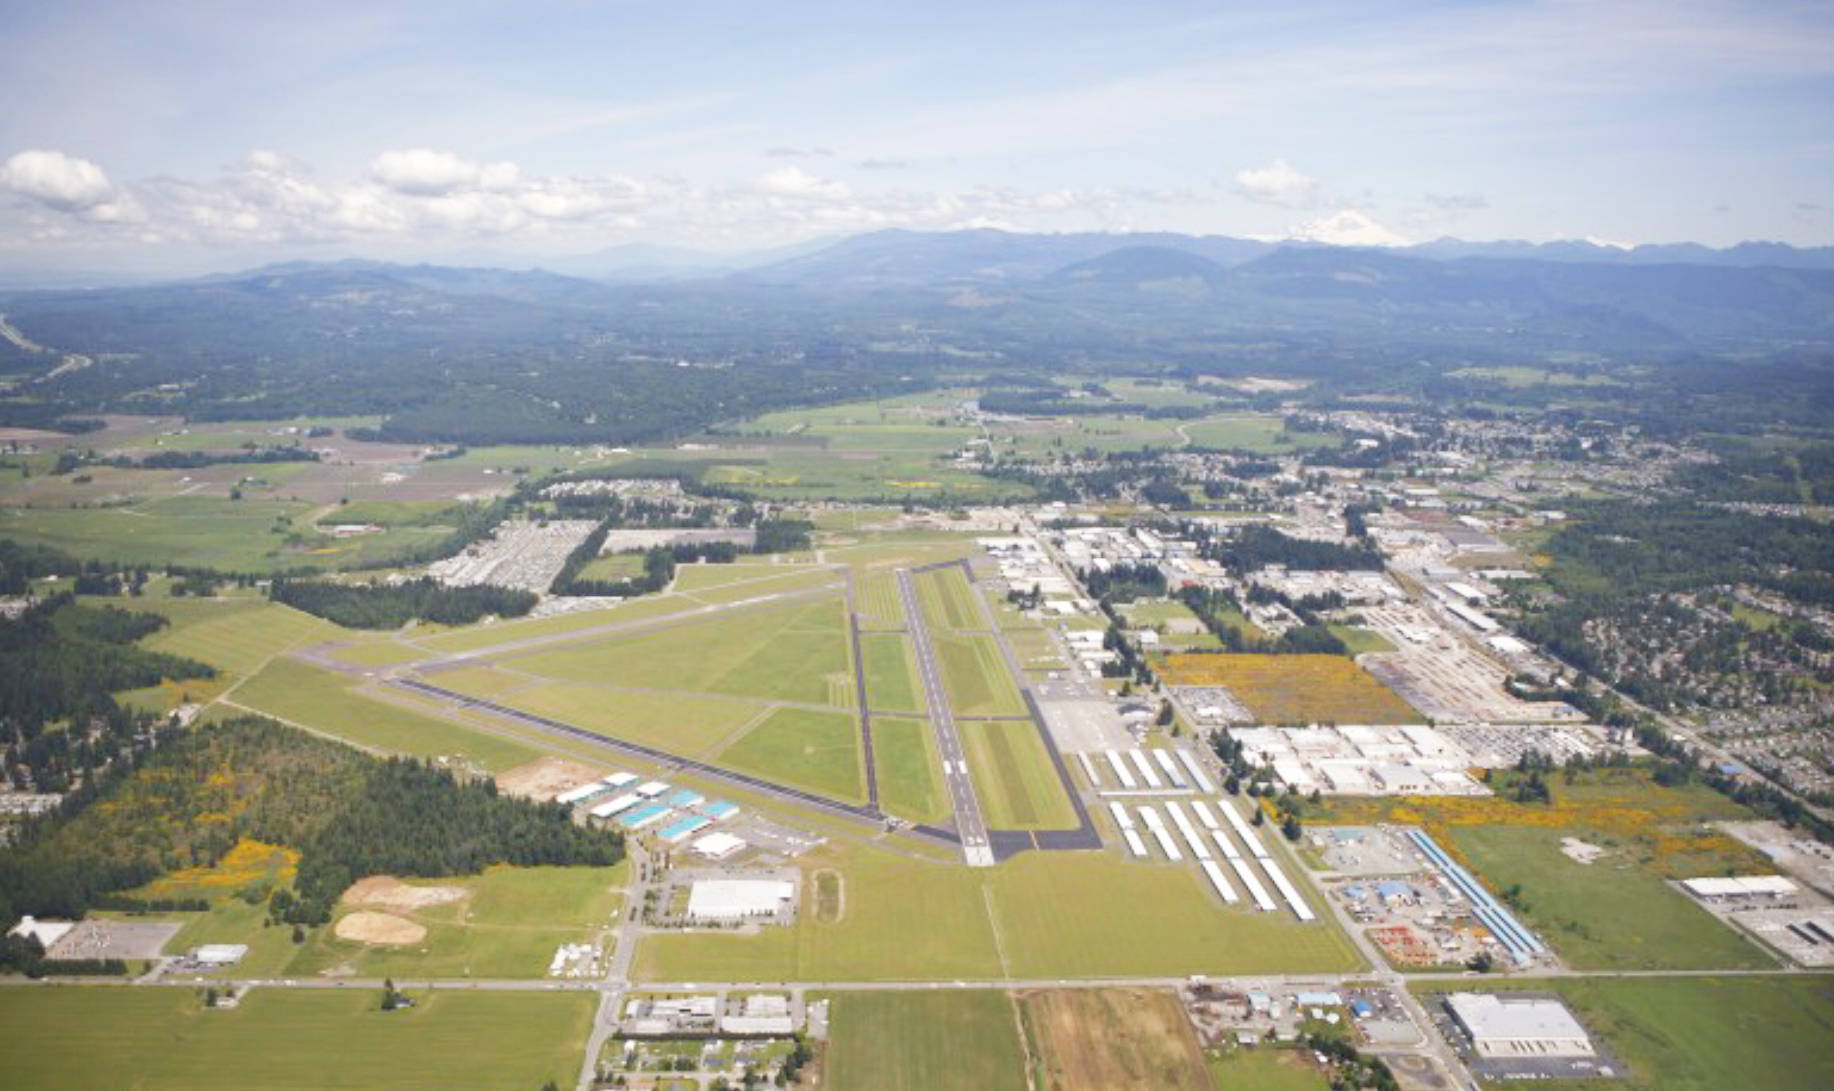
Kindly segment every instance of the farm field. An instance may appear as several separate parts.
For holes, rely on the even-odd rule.
[[[351,691],[347,678],[296,660],[278,658],[232,693],[234,704],[373,749],[426,758],[457,758],[493,772],[532,760],[538,752],[531,746]],[[232,713],[236,710],[219,704],[212,709]]]
[[[714,760],[731,768],[842,800],[863,803],[866,799],[863,759],[857,718],[853,713],[779,707],[720,752]]]
[[[1040,1091],[1211,1091],[1211,1082],[1199,1044],[1177,998],[1170,991],[1142,989],[1064,989],[1020,994],[1019,1001]]]
[[[946,993],[900,992],[844,992],[832,997],[831,1043],[826,1056],[824,1082],[838,1088],[873,1088],[877,1091],[1026,1091],[1024,1056],[1010,997],[998,991],[953,991]]]
[[[939,782],[931,724],[926,720],[875,717],[873,721],[873,740],[881,808],[891,814],[918,823],[943,821],[950,815],[949,803]]]
[[[1011,676],[1006,662],[993,636],[981,633],[949,636],[935,636],[932,640],[953,712],[959,717],[1026,715],[1027,710],[1022,695]]]
[[[48,1091],[102,1088],[193,1091],[259,1086],[277,1091],[400,1086],[480,1086],[536,1088],[549,1079],[571,1086],[597,999],[587,994],[414,993],[414,1007],[386,1013],[379,1010],[377,991],[255,989],[231,1010],[206,1011],[193,990],[99,987],[0,988],[0,1015],[13,1042],[33,1042],[33,1048],[8,1050],[6,1083]]]
[[[962,722],[957,725],[988,826],[998,829],[1069,829],[1078,823],[1035,725],[1029,720]]]
[[[1175,654],[1165,657],[1162,675],[1168,683],[1183,685],[1223,685],[1239,698],[1260,723],[1274,725],[1322,723],[1361,724],[1400,724],[1425,722],[1418,712],[1350,660],[1333,655]]]
[[[1561,979],[1512,986],[1487,982],[1461,986],[1501,992],[1512,987],[1558,991],[1590,1032],[1602,1039],[1630,1069],[1626,1079],[1603,1085],[1643,1091],[1712,1091],[1736,1087],[1762,1088],[1766,1091],[1814,1091],[1834,1085],[1834,993],[1834,979],[1819,975],[1798,977],[1668,977]],[[1550,1091],[1579,1091],[1601,1085],[1593,1080],[1535,1081]],[[1418,988],[1424,999],[1441,990]]]

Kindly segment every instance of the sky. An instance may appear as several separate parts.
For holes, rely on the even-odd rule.
[[[285,258],[536,261],[635,243],[732,253],[886,228],[1182,232],[1388,246],[1439,238],[1733,243],[1750,239],[1834,245],[1834,2],[1647,0],[1060,2],[626,3],[610,0],[253,3],[0,0],[7,40],[0,98],[0,267],[204,271]]]

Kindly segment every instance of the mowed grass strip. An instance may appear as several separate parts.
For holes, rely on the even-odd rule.
[[[851,713],[779,707],[714,758],[719,764],[776,782],[803,788],[829,797],[852,802],[866,802],[863,760],[857,718]]]
[[[1347,658],[1331,655],[1177,654],[1166,657],[1161,677],[1175,685],[1222,685],[1239,698],[1262,725],[1299,725],[1316,723],[1365,724],[1423,723],[1425,719],[1402,699]]]
[[[939,781],[931,724],[927,720],[875,717],[873,721],[873,739],[880,806],[888,813],[918,823],[941,822],[949,816],[950,807]]]
[[[878,711],[919,711],[924,707],[915,682],[913,653],[906,638],[899,634],[863,633],[860,641],[862,662],[866,677],[867,699],[871,708]]]
[[[1284,910],[1262,914],[1248,907],[1225,908],[1195,867],[1185,864],[1141,864],[1106,853],[1022,853],[994,868],[990,878],[995,917],[1010,973],[1015,977],[1181,976],[1191,974],[1335,973],[1359,970],[1363,964],[1348,938],[1329,920],[1302,925]],[[1324,904],[1301,877],[1298,881],[1312,906]]]
[[[1834,1083],[1834,977],[1818,976],[1570,978],[1508,984],[1487,981],[1459,983],[1458,989],[1556,991],[1562,995],[1586,1029],[1606,1044],[1629,1069],[1627,1076],[1608,1085],[1642,1091],[1719,1091],[1726,1088],[1760,1088],[1764,1091],[1821,1091]],[[1551,1091],[1580,1091],[1600,1085],[1597,1080],[1535,1081]],[[1428,1006],[1437,1006],[1440,987],[1418,989]]]
[[[891,572],[874,572],[857,578],[854,585],[855,610],[859,615],[862,628],[903,628],[907,623],[896,575]]]
[[[132,609],[157,613],[168,618],[172,625],[146,638],[141,645],[149,649],[198,659],[229,673],[233,677],[245,677],[273,656],[304,645],[348,635],[348,631],[326,621],[287,606],[258,599],[203,600],[169,599],[142,599],[131,604]]]
[[[1059,829],[1075,827],[1076,817],[1035,725],[1029,721],[962,721],[956,725],[966,751],[973,780],[989,826],[998,829]]]
[[[419,639],[418,643],[440,654],[482,650],[531,639],[555,637],[601,627],[679,615],[707,614],[705,603],[679,595],[664,594],[633,599],[600,609],[590,609],[542,618],[487,622]]]
[[[986,628],[986,619],[980,612],[975,598],[976,593],[959,567],[953,567],[917,573],[913,576],[919,603],[929,625],[940,632]]]
[[[827,1084],[840,1089],[872,1088],[876,1091],[1026,1091],[1024,1057],[1009,996],[998,991],[951,991],[947,993],[909,992],[846,992],[833,996],[826,1067]]]
[[[608,738],[636,742],[687,757],[708,757],[733,733],[762,714],[768,706],[758,701],[713,698],[688,694],[642,692],[590,684],[553,682],[527,686],[495,698],[499,704],[588,730]],[[438,684],[440,675],[431,676]]]
[[[535,759],[536,748],[427,714],[352,692],[346,677],[293,659],[277,659],[237,689],[231,698],[236,704],[372,749],[426,758],[457,756],[494,773]],[[218,705],[225,716],[237,710]]]
[[[7,1050],[5,1084],[47,1091],[135,1088],[150,1091],[210,1091],[258,1087],[279,1091],[392,1087],[538,1087],[549,1079],[568,1087],[577,1079],[580,1057],[598,999],[586,993],[505,993],[409,990],[415,1006],[392,1012],[380,1012],[377,990],[254,989],[234,1009],[205,1010],[195,990],[106,987],[0,988],[0,1016],[12,1041],[32,1046]]]
[[[957,716],[1023,715],[1027,711],[1021,694],[993,637],[981,634],[934,637],[933,643],[952,708]]]
[[[1178,999],[1169,990],[1131,989],[1063,989],[1021,994],[1020,1004],[1041,1091],[1212,1091],[1203,1053]]]
[[[831,683],[835,676],[847,681],[851,666],[849,641],[839,598],[746,611],[632,635],[591,640],[503,660],[517,671],[565,682],[577,682],[826,704],[837,694],[850,693],[850,686],[837,689]]]

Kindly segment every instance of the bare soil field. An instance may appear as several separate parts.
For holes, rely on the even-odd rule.
[[[540,801],[551,801],[563,792],[599,779],[604,773],[574,761],[548,756],[512,768],[496,775],[495,780],[499,791],[504,794]]]
[[[440,886],[413,886],[390,876],[373,876],[357,881],[341,896],[344,904],[368,906],[410,912],[419,909],[461,901],[470,892],[462,887]]]
[[[361,911],[342,916],[334,927],[336,938],[367,944],[401,946],[417,943],[426,937],[426,928],[410,920],[384,913]]]
[[[1019,997],[1041,1091],[1210,1091],[1211,1083],[1195,1034],[1176,998],[1169,991],[1145,989],[1080,990],[1030,992]]]

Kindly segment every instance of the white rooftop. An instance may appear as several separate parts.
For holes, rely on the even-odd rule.
[[[48,950],[52,945],[75,927],[75,922],[63,920],[41,920],[27,914],[8,932],[8,936],[30,937],[36,939],[41,948]]]
[[[774,915],[795,896],[795,883],[779,880],[700,880],[692,885],[687,912],[689,918],[731,920],[745,917]]]
[[[705,835],[694,841],[691,846],[694,851],[709,858],[719,859],[738,851],[748,845],[744,839],[725,832],[716,832]]]

